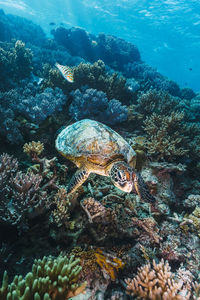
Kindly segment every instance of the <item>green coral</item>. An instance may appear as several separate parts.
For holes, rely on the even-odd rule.
[[[29,76],[32,69],[32,53],[30,49],[26,48],[24,43],[22,41],[18,40],[14,43],[16,44],[1,42],[0,45],[0,89],[3,90],[7,90],[10,88],[14,87],[15,83]]]
[[[66,257],[68,256],[58,256],[57,258],[53,258],[51,257],[43,257],[43,260],[39,259],[34,261],[32,268],[32,272],[29,272],[24,278],[20,275],[16,275],[12,283],[8,284],[8,276],[5,270],[3,278],[2,286],[0,290],[0,300],[63,300],[68,298],[81,292],[86,288],[83,284],[82,286],[77,283],[79,274],[81,271],[82,267],[79,265],[80,259],[75,259],[74,256]]]
[[[184,134],[185,134],[186,130],[184,122],[183,123],[184,113],[173,112],[168,116],[161,115],[154,113],[145,119],[144,124],[144,129],[147,134],[147,139],[146,146],[149,154],[153,156],[156,160],[163,160],[172,161],[179,157],[187,154],[189,150],[186,145],[187,140]]]
[[[74,84],[69,83],[64,79],[58,70],[54,68],[52,69],[50,65],[44,65],[44,80],[41,88],[52,87],[50,88],[58,87],[62,89],[66,93],[70,92],[73,89],[79,89],[83,85],[87,85],[92,88],[103,91],[107,94],[108,99],[112,99],[114,98],[122,101],[127,103],[130,99],[131,95],[126,86],[126,79],[120,75],[120,78],[116,72],[110,75],[106,72],[106,67],[103,61],[99,60],[93,64],[81,63],[77,66],[73,68],[74,76]]]
[[[138,103],[136,109],[141,113],[147,115],[154,113],[168,114],[173,111],[177,111],[179,103],[177,98],[174,97],[163,91],[158,91],[154,89],[152,89],[145,93],[141,93],[137,101]]]

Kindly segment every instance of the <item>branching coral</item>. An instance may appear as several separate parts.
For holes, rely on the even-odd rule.
[[[26,48],[25,49],[25,44],[21,41],[18,40],[14,45],[11,43],[0,43],[0,70],[1,68],[0,77],[0,89],[1,91],[5,91],[9,89],[10,88],[15,87],[16,83],[25,78],[29,76],[32,69],[32,53],[30,49]]]
[[[153,114],[151,113],[165,114],[163,115],[168,114],[173,111],[177,110],[179,102],[177,98],[171,96],[166,92],[162,91],[158,91],[154,89],[152,91],[152,89],[145,93],[141,93],[137,101],[138,102],[136,110],[146,115]]]
[[[186,145],[186,138],[184,135],[184,130],[185,126],[183,122],[184,114],[180,113],[172,112],[169,116],[165,116],[154,113],[144,121],[144,129],[147,134],[147,140],[146,144],[147,148],[149,154],[153,156],[158,160],[165,160],[172,161],[179,157],[183,156],[187,154],[189,150]]]
[[[132,279],[129,278],[125,280],[127,287],[127,293],[132,296],[136,296],[140,299],[153,300],[185,300],[190,299],[190,294],[183,285],[183,281],[181,280],[176,281],[175,276],[171,271],[169,264],[162,259],[161,262],[157,264],[154,260],[153,263],[153,269],[150,264],[150,263],[138,269],[137,275]]]
[[[54,89],[48,88],[41,92],[40,87],[30,83],[29,84],[23,83],[22,87],[8,91],[10,92],[0,93],[0,116],[1,120],[0,133],[1,135],[6,137],[9,142],[14,143],[18,143],[23,140],[22,131],[23,127],[22,127],[17,119],[19,115],[26,117],[30,121],[39,124],[49,116],[56,112],[61,110],[63,106],[66,102],[67,98],[59,88]]]
[[[116,73],[111,74],[111,75],[106,72],[106,68],[104,62],[99,60],[93,64],[81,63],[73,68],[74,76],[74,82],[72,86],[65,80],[62,77],[58,70],[52,69],[47,65],[45,66],[44,75],[44,80],[42,84],[43,88],[49,87],[53,88],[58,87],[62,89],[66,93],[72,90],[81,88],[81,86],[88,86],[91,88],[99,90],[105,92],[109,100],[114,98],[119,100],[124,103],[128,103],[131,98],[131,93],[126,84],[126,80],[124,77],[120,76]]]
[[[114,99],[108,101],[105,93],[101,91],[98,91],[94,89],[87,89],[83,91],[77,90],[71,93],[73,99],[69,109],[69,113],[76,121],[81,119],[88,118],[103,122],[107,124],[116,124],[127,120],[128,112],[127,107],[121,104],[118,100]]]
[[[23,149],[26,154],[31,156],[32,157],[36,156],[35,155],[39,156],[44,149],[44,144],[39,141],[37,142],[33,141],[29,143],[25,143],[23,147]]]
[[[71,203],[68,196],[66,191],[64,188],[60,188],[56,194],[54,198],[54,201],[57,207],[54,211],[53,209],[52,215],[54,220],[57,224],[59,226],[65,225],[66,226],[69,221],[70,214],[69,213],[69,208],[71,205]]]
[[[21,275],[16,275],[12,283],[8,284],[8,277],[6,271],[4,274],[2,286],[0,290],[0,296],[1,300],[11,299],[32,300],[40,299],[51,300],[64,300],[83,292],[85,288],[85,284],[81,285],[77,283],[79,275],[82,269],[80,265],[79,266],[80,259],[74,259],[74,256],[66,257],[68,256],[60,256],[56,258],[50,257],[43,257],[43,259],[35,260],[32,267],[32,271],[27,274],[24,279]]]
[[[0,155],[0,185],[1,189],[0,200],[0,223],[16,226],[20,232],[28,228],[28,220],[31,215],[39,215],[44,212],[49,203],[48,200],[53,196],[49,194],[47,196],[47,189],[57,189],[55,182],[54,184],[55,177],[52,175],[49,176],[49,168],[45,169],[45,173],[41,166],[41,172],[37,171],[35,175],[31,170],[25,173],[17,170],[18,166],[18,162],[10,156],[6,154]]]

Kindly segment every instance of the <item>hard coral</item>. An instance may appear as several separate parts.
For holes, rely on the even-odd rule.
[[[127,287],[127,293],[133,296],[137,296],[137,299],[156,300],[183,300],[190,299],[190,293],[186,291],[182,280],[175,281],[175,274],[172,273],[169,264],[163,260],[157,264],[153,259],[153,269],[150,264],[150,263],[138,269],[138,272],[135,278],[131,279],[129,278],[125,280]]]
[[[146,145],[147,147],[148,153],[154,157],[158,160],[165,160],[172,161],[179,157],[183,156],[187,154],[189,150],[184,144],[184,141],[186,144],[186,138],[184,135],[185,126],[183,122],[184,113],[173,112],[168,116],[166,116],[154,113],[149,117],[146,118],[144,122],[144,129],[147,134],[147,141]]]
[[[80,259],[74,259],[74,256],[66,257],[68,256],[58,256],[57,258],[49,257],[43,257],[43,259],[35,260],[32,267],[32,271],[27,274],[24,279],[21,275],[16,275],[12,283],[8,284],[8,277],[6,271],[4,274],[2,286],[0,290],[0,296],[1,300],[12,299],[24,299],[33,300],[37,299],[54,300],[61,300],[68,299],[84,291],[85,287],[85,283],[81,285],[77,283],[79,275],[82,269],[80,265],[79,266]]]
[[[38,156],[38,155],[42,154],[41,153],[44,149],[44,145],[40,141],[36,142],[33,141],[29,143],[25,143],[23,147],[24,152],[28,155],[30,156],[34,156],[34,154]]]
[[[83,91],[77,90],[71,93],[73,99],[69,109],[69,113],[76,121],[81,119],[88,118],[103,122],[107,124],[114,124],[122,122],[127,120],[128,112],[127,107],[121,104],[119,100],[113,99],[109,101],[108,100],[105,93],[101,91],[98,91],[94,89],[87,89]]]
[[[30,49],[26,48],[25,49],[25,45],[22,41],[18,40],[15,44],[11,43],[0,43],[0,70],[1,68],[0,77],[0,89],[1,91],[5,91],[16,86],[16,81],[17,83],[21,80],[29,76],[32,69],[32,53]]]

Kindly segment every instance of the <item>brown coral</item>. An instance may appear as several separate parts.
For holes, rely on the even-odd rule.
[[[44,149],[44,144],[39,141],[37,142],[33,141],[29,143],[25,143],[23,147],[23,151],[28,155],[32,157],[36,155],[39,156]]]
[[[182,113],[172,112],[169,116],[165,116],[154,113],[144,121],[144,129],[147,134],[147,139],[146,146],[149,154],[156,158],[158,160],[165,160],[172,161],[179,157],[184,155],[188,153],[189,149],[185,146],[182,145],[186,142],[186,138],[184,136],[184,129],[185,127],[183,122],[184,114]]]
[[[136,296],[140,299],[153,300],[186,300],[190,298],[190,293],[186,291],[183,285],[183,280],[176,281],[175,276],[171,271],[169,264],[162,259],[161,262],[157,264],[154,260],[153,263],[153,269],[149,263],[138,269],[138,272],[135,278],[131,279],[129,278],[125,280],[127,287],[127,294],[130,294],[132,296]]]

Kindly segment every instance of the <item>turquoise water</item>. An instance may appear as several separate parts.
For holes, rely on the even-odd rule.
[[[101,32],[115,35],[133,43],[138,47],[143,60],[148,64],[154,67],[164,75],[175,81],[182,87],[191,87],[196,91],[200,91],[199,77],[200,79],[200,62],[199,58],[200,48],[200,2],[197,0],[167,0],[163,1],[133,0],[94,1],[86,0],[60,0],[52,1],[28,0],[24,1],[10,0],[0,1],[0,8],[4,9],[5,13],[10,13],[29,18],[38,24],[40,24],[47,34],[51,33],[49,23],[54,22],[58,27],[62,22],[66,27],[79,26],[91,33],[97,34]]]

